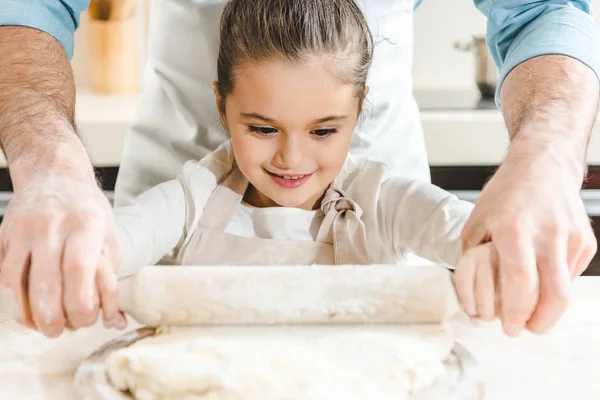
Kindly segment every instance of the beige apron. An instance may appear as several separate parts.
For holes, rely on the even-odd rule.
[[[183,248],[179,257],[181,265],[304,265],[319,264],[323,265],[368,264],[365,224],[361,221],[362,209],[355,202],[345,196],[344,192],[339,187],[339,179],[335,181],[327,191],[321,204],[321,210],[326,215],[314,241],[299,241],[241,237],[226,233],[226,229],[234,215],[240,206],[249,183],[238,168],[234,168],[224,181],[215,190],[206,205],[198,225]]]

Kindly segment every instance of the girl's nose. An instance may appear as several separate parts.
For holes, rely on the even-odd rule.
[[[299,135],[287,134],[283,136],[279,142],[277,153],[274,160],[281,169],[294,171],[301,167],[304,160],[302,146],[298,137]]]

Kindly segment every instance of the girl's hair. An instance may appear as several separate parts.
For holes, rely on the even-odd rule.
[[[235,83],[237,68],[243,65],[257,64],[266,60],[285,60],[293,63],[304,62],[313,57],[327,60],[339,79],[354,86],[361,105],[364,99],[365,85],[373,54],[373,38],[362,12],[353,0],[230,0],[226,5],[221,18],[218,60],[218,91],[221,97],[220,112],[224,114],[226,97],[232,93]]]

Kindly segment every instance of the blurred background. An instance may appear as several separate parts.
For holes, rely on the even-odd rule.
[[[467,43],[474,35],[485,35],[486,20],[473,5],[471,0],[425,0],[415,13],[415,45],[413,78],[415,89],[474,89],[473,76],[475,69],[474,57],[466,53],[456,50],[454,46],[455,42]],[[91,83],[89,48],[88,49],[90,31],[89,12],[82,16],[82,24],[76,35],[75,53],[72,63],[78,85],[89,87]],[[152,0],[118,0],[122,1],[131,1],[136,7],[148,5]],[[592,1],[600,6],[600,0]],[[448,15],[456,17],[448,19]]]

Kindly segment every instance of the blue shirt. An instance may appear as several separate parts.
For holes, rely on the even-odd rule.
[[[496,101],[499,106],[500,90],[504,79],[513,68],[527,59],[546,54],[560,54],[572,57],[586,64],[600,77],[600,26],[592,16],[591,0],[474,0],[475,6],[488,18],[487,29],[487,41],[490,51],[500,70],[500,80],[496,95]],[[89,6],[89,0],[0,0],[0,25],[17,25],[33,27],[49,33],[62,43],[70,59],[73,55],[74,33],[79,24],[81,12]],[[415,0],[416,8],[424,0]]]

